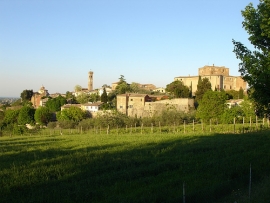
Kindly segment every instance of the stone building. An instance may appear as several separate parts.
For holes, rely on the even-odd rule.
[[[213,91],[215,88],[219,90],[234,90],[239,91],[241,87],[245,92],[247,89],[247,83],[243,80],[241,76],[230,76],[229,73],[229,68],[222,66],[221,67],[212,65],[214,66],[205,66],[201,68],[198,69],[198,76],[183,76],[175,77],[174,80],[175,81],[179,80],[183,82],[183,84],[189,87],[192,87],[192,93],[194,96],[197,89],[197,86],[199,78],[200,75],[202,79],[204,78],[208,78],[211,83]]]
[[[38,92],[34,92],[31,98],[31,102],[32,102],[34,108],[38,108],[40,106],[44,106],[46,102],[47,101],[42,99],[43,97],[47,97],[49,96],[48,89],[47,91],[43,85],[42,85],[39,91]]]
[[[122,113],[129,116],[136,117],[146,117],[154,115],[156,113],[160,113],[163,109],[167,109],[169,107],[174,109],[183,111],[187,112],[191,109],[194,108],[194,99],[186,98],[182,98],[167,100],[169,99],[157,101],[154,102],[150,96],[146,94],[120,94],[122,95],[117,95],[117,110]]]

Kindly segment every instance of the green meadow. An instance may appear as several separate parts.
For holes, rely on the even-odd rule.
[[[94,133],[90,131],[83,133],[74,132],[74,134],[49,132],[37,135],[7,136],[0,137],[0,202],[99,202],[183,202],[190,203],[197,202],[201,203],[208,202],[269,202],[270,198],[270,134],[268,130],[238,134],[230,133],[226,134],[210,133],[183,133],[183,131],[174,132],[136,133],[120,133],[112,132]],[[250,164],[251,166],[251,183],[250,180]]]

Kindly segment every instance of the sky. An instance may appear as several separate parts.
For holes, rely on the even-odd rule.
[[[241,12],[251,1],[256,8],[260,0],[142,0],[0,0],[0,97],[20,97],[20,93],[26,89],[38,91],[43,84],[50,93],[66,93],[66,91],[73,91],[76,85],[87,87],[89,70],[94,72],[94,88],[100,88],[105,84],[110,85],[114,82],[117,82],[122,74],[128,83],[137,82],[143,84],[153,84],[159,87],[165,87],[178,76],[198,75],[198,68],[208,65],[223,66],[230,68],[230,75],[239,76],[238,67],[239,61],[233,52],[232,38],[248,46],[249,42],[247,33],[242,27],[243,18]]]

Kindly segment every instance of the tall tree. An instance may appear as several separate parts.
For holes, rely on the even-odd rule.
[[[270,26],[269,22],[270,16],[270,4],[269,0],[261,0],[256,9],[252,3],[248,4],[243,11],[241,11],[244,20],[242,23],[243,27],[249,35],[249,40],[253,47],[253,51],[250,50],[240,42],[233,40],[234,48],[234,53],[236,54],[236,58],[240,59],[239,67],[239,71],[244,80],[248,83],[251,91],[247,91],[252,99],[253,98],[258,106],[263,107],[269,111],[270,95],[270,30]]]
[[[225,103],[226,101],[226,96],[225,92],[221,91],[222,92],[212,91],[208,90],[208,91],[204,93],[203,97],[199,104],[199,106],[197,110],[196,117],[201,119],[205,121],[209,121],[211,119],[219,119],[220,117],[223,113],[226,107]]]
[[[32,96],[33,96],[33,90],[26,90],[28,89],[24,90],[23,91],[20,96],[22,100],[22,102],[30,101]]]
[[[60,120],[71,120],[77,122],[81,121],[82,120],[87,117],[86,116],[87,114],[81,109],[77,107],[75,107],[73,106],[68,109],[64,109],[63,111],[57,113],[57,119]]]
[[[34,119],[35,109],[29,106],[23,106],[20,110],[18,117],[18,124],[25,125],[25,124],[29,124],[34,122]]]
[[[103,87],[103,92],[101,96],[101,102],[107,103],[108,101],[108,97],[105,87]]]
[[[46,102],[45,106],[48,107],[51,112],[56,112],[61,110],[61,106],[62,106],[67,103],[67,102],[66,98],[65,98],[60,95],[58,97],[50,99]]]
[[[177,80],[171,83],[166,86],[166,91],[168,92],[176,98],[188,98],[190,95],[190,91],[189,87],[185,86],[182,81]]]
[[[198,81],[197,89],[195,93],[196,99],[197,102],[199,103],[203,97],[204,93],[208,91],[209,90],[211,90],[211,83],[208,78],[203,78],[202,80],[200,75]]]
[[[82,89],[83,88],[79,85],[76,85],[74,88],[75,93],[76,92],[80,92]]]
[[[50,108],[44,107],[40,107],[36,109],[34,116],[36,122],[41,124],[46,125],[49,123],[50,120],[51,122],[52,114],[49,109]]]

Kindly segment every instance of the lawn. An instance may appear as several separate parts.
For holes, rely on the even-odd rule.
[[[249,180],[251,163],[252,173],[251,202],[265,202],[270,199],[269,190],[270,158],[270,136],[269,131],[240,134],[220,134],[212,133],[196,134],[179,132],[175,133],[127,133],[95,134],[90,132],[81,134],[43,135],[26,136],[0,137],[0,202],[112,202],[183,202],[183,184],[184,182],[185,199],[186,203],[195,202],[249,202]]]

